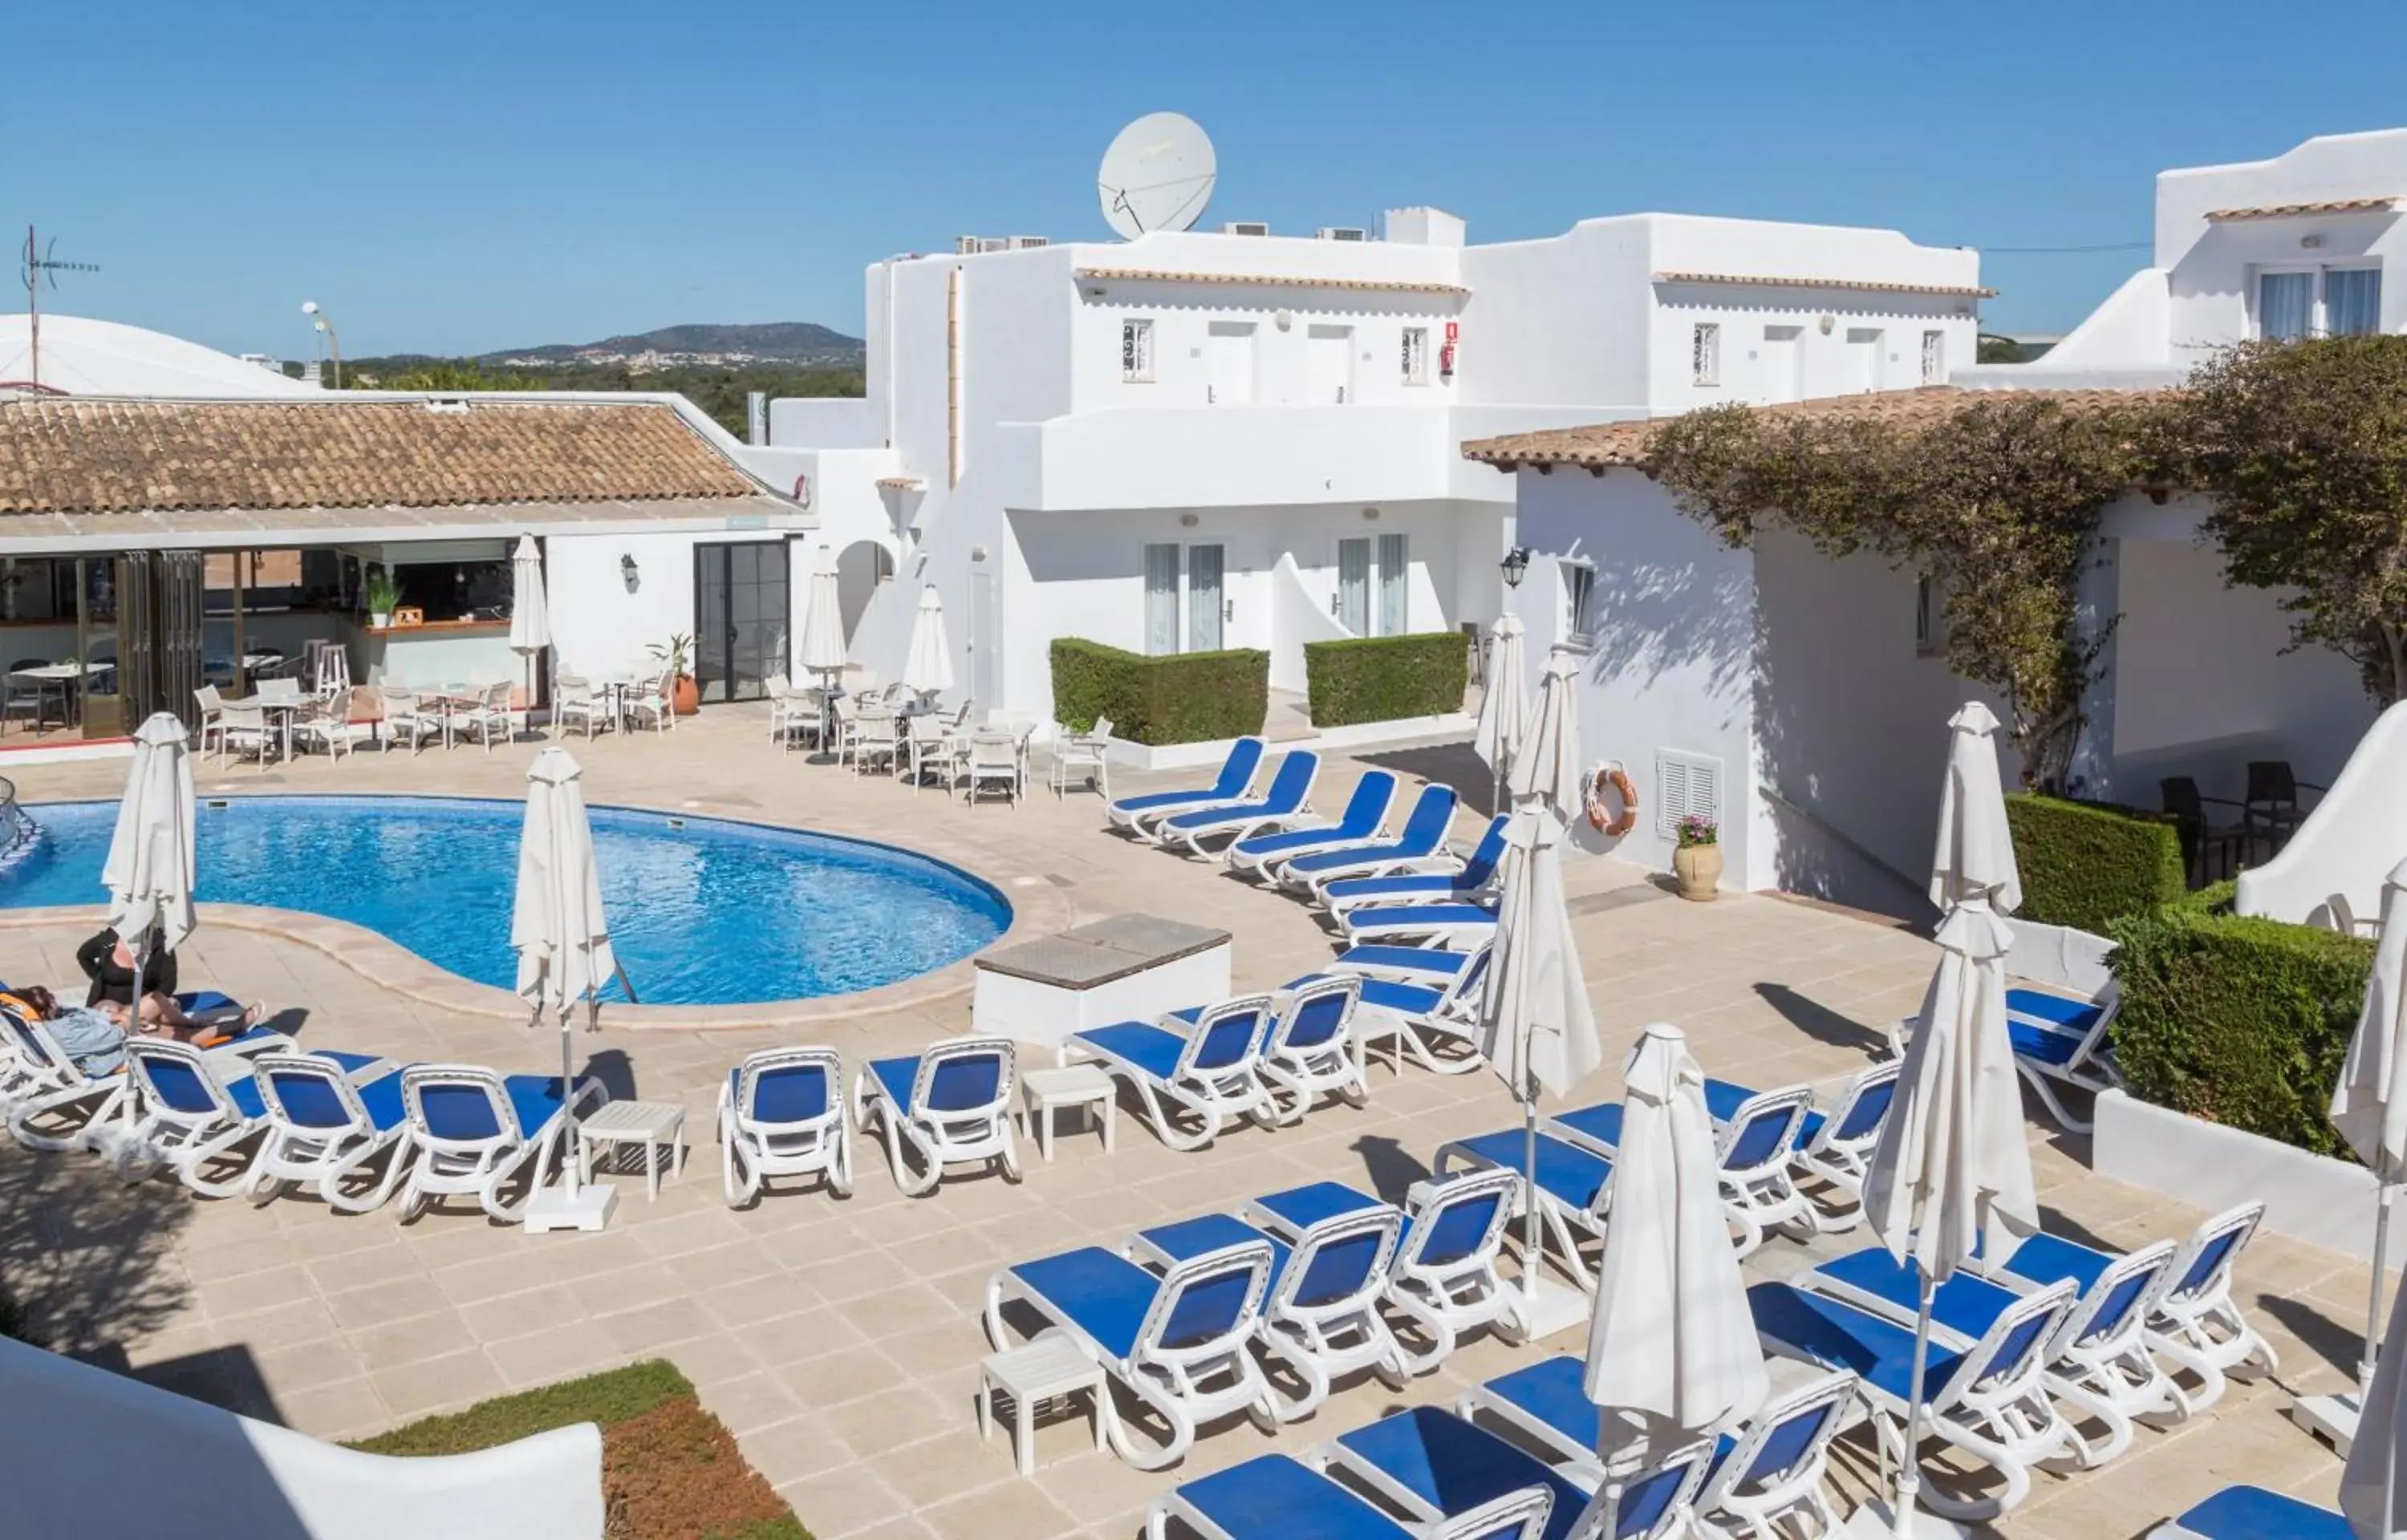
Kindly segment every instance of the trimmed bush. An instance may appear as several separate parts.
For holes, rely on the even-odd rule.
[[[1057,638],[1050,646],[1055,718],[1072,730],[1086,731],[1100,718],[1110,718],[1118,739],[1151,746],[1224,740],[1260,732],[1267,713],[1269,654],[1259,650],[1233,650],[1147,657],[1078,638]]]
[[[1311,643],[1304,645],[1309,712],[1314,726],[1324,728],[1460,712],[1467,682],[1468,646],[1461,633],[1450,631]]]
[[[2228,883],[2166,906],[2122,917],[2107,931],[2118,945],[2110,961],[2123,998],[2113,1030],[2116,1059],[2136,1095],[2150,1102],[2320,1153],[2351,1157],[2325,1114],[2360,1009],[2374,943],[2308,926],[2229,913]]]
[[[2004,798],[2025,897],[2019,914],[2035,922],[2070,926],[2102,935],[2115,921],[2180,900],[2186,892],[2186,871],[2176,827],[2170,816],[2102,803],[2083,802],[2029,794],[2010,794]]]

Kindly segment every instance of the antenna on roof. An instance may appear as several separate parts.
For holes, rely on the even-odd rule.
[[[1105,221],[1122,237],[1132,239],[1152,230],[1184,231],[1192,227],[1203,212],[1215,184],[1217,165],[1214,148],[1203,129],[1189,118],[1175,112],[1156,112],[1141,117],[1124,127],[1108,147],[1098,175],[1099,198]]]
[[[54,258],[55,237],[46,247],[37,243],[35,227],[30,223],[21,260],[21,276],[28,295],[30,343],[30,382],[39,389],[39,290],[46,281],[54,291],[58,272],[99,272],[99,264],[60,261]]]

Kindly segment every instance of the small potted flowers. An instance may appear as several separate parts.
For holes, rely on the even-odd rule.
[[[1723,866],[1716,822],[1702,814],[1688,814],[1677,822],[1674,868],[1680,897],[1697,901],[1715,900]]]

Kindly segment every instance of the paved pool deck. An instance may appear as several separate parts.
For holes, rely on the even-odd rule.
[[[1343,1386],[1314,1418],[1267,1437],[1241,1420],[1213,1427],[1177,1470],[1147,1475],[1090,1448],[1083,1418],[1046,1425],[1033,1479],[1015,1476],[1004,1437],[981,1448],[973,1415],[985,1282],[997,1267],[1317,1179],[1340,1179],[1398,1196],[1447,1138],[1517,1124],[1517,1108],[1493,1076],[1375,1072],[1368,1108],[1322,1109],[1289,1130],[1239,1129],[1197,1154],[1166,1151],[1123,1109],[1118,1153],[1067,1132],[1049,1166],[1023,1148],[1024,1182],[972,1176],[915,1200],[896,1192],[881,1147],[863,1141],[854,1197],[782,1191],[738,1213],[723,1205],[710,1120],[719,1081],[742,1053],[770,1044],[823,1040],[856,1064],[967,1028],[964,966],[895,996],[781,1025],[630,1025],[612,1018],[577,1046],[619,1091],[688,1109],[689,1168],[648,1204],[640,1177],[620,1177],[620,1216],[602,1236],[530,1236],[470,1213],[335,1215],[312,1199],[201,1202],[161,1181],[127,1189],[87,1156],[34,1155],[0,1140],[0,1265],[39,1328],[95,1359],[323,1437],[350,1437],[514,1390],[656,1354],[676,1362],[819,1540],[1137,1535],[1145,1505],[1171,1485],[1272,1449],[1300,1450],[1403,1406],[1451,1403],[1463,1388],[1549,1352],[1582,1349],[1577,1332],[1518,1349],[1483,1338],[1399,1392],[1368,1377]],[[714,708],[670,734],[568,742],[587,769],[588,799],[755,819],[906,843],[977,871],[1022,908],[1021,935],[1135,910],[1229,930],[1238,988],[1276,985],[1328,960],[1332,939],[1309,909],[1204,865],[1107,835],[1092,794],[974,806],[778,752],[754,707]],[[1936,954],[1910,930],[1824,907],[1760,896],[1687,904],[1632,867],[1588,857],[1568,867],[1571,909],[1609,1061],[1575,1100],[1617,1095],[1620,1055],[1644,1023],[1676,1023],[1711,1072],[1759,1085],[1836,1082],[1872,1060],[1881,1025],[1915,1009]],[[2029,1540],[2105,1540],[2136,1534],[2228,1482],[2245,1480],[2331,1503],[2340,1462],[2281,1416],[2292,1393],[2342,1387],[2356,1358],[2368,1271],[2349,1259],[2263,1235],[2243,1259],[2238,1293],[2283,1356],[2278,1375],[2235,1388],[2210,1414],[2169,1430],[2142,1429],[2130,1452],[2101,1473],[2039,1476],[2030,1500],[1991,1533]],[[557,1062],[557,1040],[454,997],[337,928],[269,915],[215,924],[206,909],[183,977],[277,1009],[308,1044],[537,1071]],[[202,765],[204,792],[371,792],[520,796],[532,745],[307,760],[269,770]],[[2187,1232],[2198,1214],[2088,1172],[2084,1144],[2033,1122],[2033,1161],[2051,1225],[2119,1248]],[[66,982],[88,918],[0,917],[0,978]],[[1317,800],[1333,808],[1367,761],[1486,783],[1461,745],[1430,745],[1332,761]],[[1,768],[27,801],[118,795],[122,761]],[[1865,1241],[1860,1232],[1805,1244],[1773,1238],[1746,1265],[1767,1279]],[[1879,1478],[1868,1445],[1845,1441],[1836,1465],[1851,1492]],[[1123,777],[1120,792],[1194,779]]]

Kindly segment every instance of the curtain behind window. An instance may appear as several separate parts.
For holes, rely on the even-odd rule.
[[[1145,547],[1145,650],[1147,655],[1160,656],[1178,653],[1178,604],[1179,546],[1175,544],[1155,544]]]
[[[2315,276],[2311,273],[2265,273],[2259,277],[2258,325],[2260,338],[2286,340],[2308,336],[2312,330]]]
[[[2331,270],[2325,275],[2327,331],[2333,335],[2370,334],[2380,330],[2380,270],[2368,269]]]
[[[1408,538],[1405,534],[1384,534],[1378,537],[1378,634],[1390,636],[1403,634],[1407,629],[1409,569]]]

